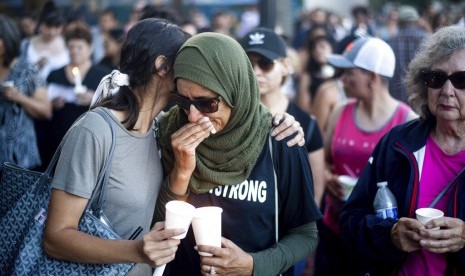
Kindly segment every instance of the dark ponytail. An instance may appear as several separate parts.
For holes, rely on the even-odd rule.
[[[153,74],[157,73],[154,64],[158,56],[166,56],[166,62],[163,66],[168,72],[172,71],[175,58],[177,52],[182,45],[190,36],[177,26],[165,20],[149,18],[141,21],[130,29],[122,46],[120,60],[120,71],[129,76],[130,85],[121,87],[119,92],[115,95],[103,100],[99,105],[112,109],[121,111],[128,110],[128,116],[126,120],[121,123],[126,124],[127,130],[133,130],[138,118],[140,109],[138,99],[144,97],[144,95],[135,95],[131,87],[146,87],[152,78]]]

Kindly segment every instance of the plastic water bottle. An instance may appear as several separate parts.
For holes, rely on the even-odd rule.
[[[388,187],[388,182],[377,182],[378,190],[376,194],[373,205],[377,216],[382,219],[390,218],[397,219],[398,217],[397,203],[395,198],[391,191]]]

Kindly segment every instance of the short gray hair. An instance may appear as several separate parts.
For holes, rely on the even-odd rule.
[[[448,26],[440,29],[424,38],[414,58],[410,63],[406,77],[406,82],[409,93],[409,102],[412,108],[419,114],[421,118],[425,120],[433,116],[428,107],[428,88],[420,77],[422,69],[431,69],[434,65],[447,60],[456,52],[460,50],[465,50],[465,28],[458,26]]]

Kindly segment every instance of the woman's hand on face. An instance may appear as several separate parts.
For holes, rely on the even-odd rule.
[[[164,229],[164,222],[157,222],[151,230],[150,232],[145,235],[142,239],[142,254],[146,262],[153,267],[159,266],[167,263],[173,260],[179,244],[180,244],[180,239],[172,239],[173,236],[180,235],[186,231],[182,229]]]
[[[214,274],[219,275],[252,275],[253,271],[253,258],[249,253],[245,252],[231,241],[225,238],[222,238],[222,247],[220,248],[211,246],[201,245],[196,246],[198,251],[214,254],[212,257],[201,256],[200,261],[202,275],[210,275]]]
[[[173,150],[175,158],[175,166],[178,171],[186,171],[190,173],[194,171],[196,162],[195,157],[195,151],[198,145],[206,139],[214,129],[213,125],[208,117],[204,117],[195,123],[188,123],[175,132],[171,136],[171,143]]]
[[[440,217],[429,222],[424,226],[420,227],[420,231],[419,233],[421,237],[420,244],[422,247],[431,252],[437,253],[456,252],[463,248],[465,245],[465,225],[464,221],[458,218],[446,217]],[[439,227],[441,228],[438,230],[433,228]]]
[[[275,126],[271,133],[272,137],[273,135],[277,141],[279,141],[289,136],[295,135],[295,137],[288,141],[287,144],[289,147],[297,144],[302,147],[305,143],[305,139],[303,129],[298,121],[291,115],[287,113],[276,113],[273,117],[273,125]]]
[[[410,218],[402,217],[393,227],[391,231],[391,239],[395,247],[401,250],[409,253],[420,249],[420,243],[421,237],[419,234],[419,230],[422,225],[418,220]]]

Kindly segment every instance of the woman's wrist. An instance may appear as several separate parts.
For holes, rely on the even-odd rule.
[[[135,241],[134,241],[133,245],[136,249],[137,255],[136,257],[138,259],[134,261],[137,263],[146,263],[150,264],[150,260],[147,256],[144,251],[144,244],[143,239]]]
[[[189,196],[190,192],[190,190],[188,186],[188,182],[187,180],[187,186],[186,184],[184,189],[184,187],[178,187],[181,185],[172,185],[172,181],[174,178],[176,182],[174,183],[186,182],[184,179],[184,181],[176,178],[177,177],[172,177],[173,171],[172,174],[169,174],[167,183],[168,189],[171,194],[177,198],[186,198]]]
[[[245,261],[247,262],[246,269],[246,274],[249,275],[253,275],[254,263],[253,256],[251,254],[247,254],[248,256],[247,260]]]

